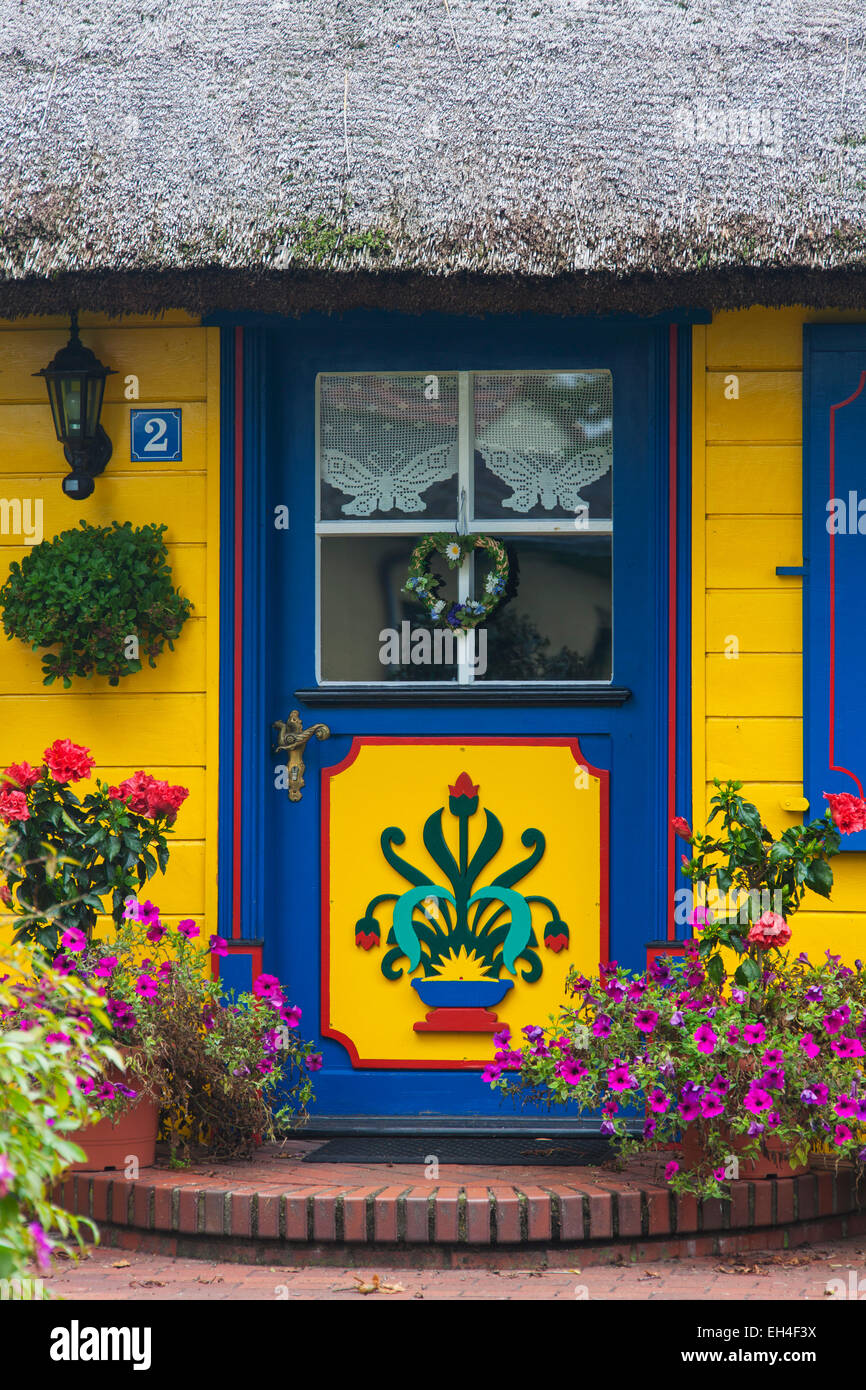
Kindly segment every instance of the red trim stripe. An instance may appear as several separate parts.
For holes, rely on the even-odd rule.
[[[241,809],[243,676],[242,671],[243,542],[243,328],[237,327],[235,331],[234,386],[234,573],[235,581],[233,622],[234,676],[233,700],[234,706],[233,744],[232,873],[232,937],[241,937]]]

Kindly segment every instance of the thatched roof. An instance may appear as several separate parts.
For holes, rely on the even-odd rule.
[[[866,62],[863,0],[110,0],[0,0],[0,313],[63,309],[71,303],[113,311],[178,306],[196,311],[230,307],[283,310],[374,303],[406,307],[654,310],[677,304],[729,305],[756,301],[866,304]]]

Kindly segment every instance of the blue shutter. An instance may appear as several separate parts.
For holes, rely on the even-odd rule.
[[[804,597],[804,793],[810,803],[809,819],[820,816],[827,806],[822,793],[848,792],[862,797],[866,778],[866,324],[862,325],[807,325],[804,331]],[[866,850],[866,832],[842,837],[842,850]]]

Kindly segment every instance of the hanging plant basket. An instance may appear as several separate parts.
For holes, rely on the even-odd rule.
[[[20,562],[14,561],[0,595],[5,633],[26,642],[35,651],[42,651],[43,684],[50,685],[59,678],[68,689],[74,677],[105,676],[113,687],[124,677],[142,670],[145,659],[152,668],[165,646],[172,647],[193,607],[174,587],[164,539],[165,525],[147,524],[134,528],[130,522],[115,523],[100,528],[84,523],[39,544]]]

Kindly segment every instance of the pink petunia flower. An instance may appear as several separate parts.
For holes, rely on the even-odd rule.
[[[87,938],[85,934],[77,928],[71,926],[63,934],[61,938],[61,945],[67,950],[75,953],[79,953],[85,950],[87,945]]]
[[[621,1063],[608,1070],[608,1084],[611,1090],[618,1092],[633,1089],[637,1084],[636,1078],[630,1074],[627,1064]]]
[[[762,1043],[766,1037],[766,1028],[762,1022],[744,1025],[743,1033],[744,1041],[750,1045]]]
[[[717,1035],[709,1025],[703,1024],[693,1033],[693,1038],[697,1045],[698,1051],[709,1056],[714,1050],[718,1039]]]
[[[640,1009],[635,1015],[633,1021],[635,1028],[647,1034],[652,1032],[658,1022],[659,1016],[655,1009]]]
[[[36,1263],[41,1273],[50,1273],[51,1265],[50,1255],[54,1247],[53,1242],[48,1239],[41,1225],[37,1220],[28,1224],[27,1228],[33,1241]]]

